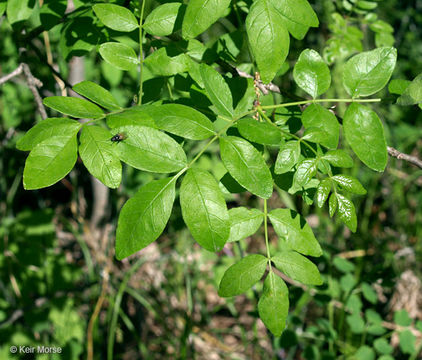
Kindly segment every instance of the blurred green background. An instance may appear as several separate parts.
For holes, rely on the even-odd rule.
[[[196,245],[183,223],[177,201],[168,226],[159,240],[134,256],[121,262],[114,260],[114,235],[119,209],[140,186],[155,178],[150,174],[124,167],[123,183],[118,190],[109,191],[93,180],[80,161],[66,179],[49,188],[37,191],[23,191],[22,176],[26,154],[15,149],[16,141],[41,118],[24,77],[17,77],[0,87],[0,359],[78,359],[87,357],[87,344],[92,342],[96,359],[421,359],[422,337],[422,170],[391,157],[385,173],[376,173],[360,164],[352,170],[368,191],[367,196],[354,199],[358,213],[358,231],[353,235],[336,219],[330,219],[326,208],[320,209],[310,203],[311,194],[293,195],[279,189],[270,200],[269,208],[290,206],[306,216],[324,250],[324,256],[315,260],[324,278],[324,285],[314,289],[290,285],[290,311],[287,328],[280,338],[271,337],[257,316],[255,290],[230,300],[218,298],[217,286],[225,269],[246,252],[265,252],[265,242],[261,233],[238,243],[230,243],[220,254],[209,253]],[[37,1],[29,20],[11,26],[3,14],[0,19],[0,77],[12,71],[22,62],[27,63],[33,74],[43,82],[40,92],[42,97],[62,94],[63,83],[91,80],[111,90],[122,106],[130,106],[137,91],[137,74],[114,69],[102,60],[95,50],[97,44],[124,35],[107,30],[92,16],[91,1],[73,0],[73,8],[63,0],[45,1],[41,12]],[[354,53],[385,45],[398,47],[399,58],[393,79],[411,80],[422,72],[422,0],[351,1],[311,0],[320,20],[320,28],[311,30],[303,41],[292,41],[285,74],[275,82],[288,92],[303,95],[294,85],[291,70],[302,49],[312,48],[320,52],[331,66],[334,83],[328,97],[346,97],[341,82],[342,63]],[[390,145],[403,152],[422,157],[422,111],[417,107],[399,107],[393,104],[387,90],[382,94],[386,101],[373,107],[383,120]],[[252,1],[233,1],[234,10],[201,36],[211,55],[235,62],[247,71],[252,68],[239,21],[247,16],[242,9]],[[151,101],[200,97],[187,76],[156,77],[146,68],[144,103]],[[43,345],[63,347],[61,355],[12,355],[9,350],[12,345]],[[215,145],[201,159],[198,164],[220,179],[225,173]],[[245,193],[227,195],[228,206],[262,206],[260,200]],[[162,39],[147,40],[146,46],[162,46]],[[280,96],[268,95],[263,102],[283,101]],[[373,26],[376,20],[383,20],[393,28]],[[147,12],[158,5],[160,1],[147,1]],[[272,248],[278,248],[276,235],[270,231]],[[116,1],[122,5],[139,6],[137,1]],[[196,153],[200,145],[187,144],[185,148]],[[40,29],[41,22],[49,29],[48,38]],[[137,41],[129,33],[125,40],[129,45]],[[171,40],[176,45],[182,42],[176,34]],[[99,298],[102,302],[100,311],[95,310]],[[338,113],[345,111],[339,104]]]

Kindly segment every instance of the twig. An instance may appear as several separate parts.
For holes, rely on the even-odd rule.
[[[388,151],[388,154],[393,157],[397,158],[397,159],[406,161],[422,169],[422,160],[418,159],[417,157],[406,154],[399,151],[394,148],[390,147],[387,147]]]
[[[276,85],[272,83],[266,84],[265,84],[260,80],[258,81],[257,82],[257,86],[261,91],[264,95],[267,95],[270,91],[281,94],[280,88]],[[254,79],[255,78],[251,75],[247,73],[236,68],[235,71],[236,69],[237,74],[241,77]]]

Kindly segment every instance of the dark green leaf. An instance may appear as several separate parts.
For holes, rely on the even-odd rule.
[[[345,318],[349,326],[351,332],[355,334],[361,334],[364,332],[365,328],[365,323],[362,317],[358,314],[351,314],[353,315],[349,315]]]
[[[222,297],[232,297],[243,293],[249,289],[262,278],[266,269],[268,261],[266,257],[257,254],[253,254],[245,257],[238,262],[227,269],[220,283],[218,293]]]
[[[376,304],[378,299],[377,294],[373,288],[372,287],[372,286],[367,283],[362,283],[361,287],[362,289],[363,296],[364,296],[366,300],[373,304]]]
[[[165,36],[169,35],[173,33],[177,17],[182,4],[178,3],[166,3],[159,6],[152,11],[147,17],[144,22],[143,27],[145,31],[152,35],[159,36]]]
[[[258,230],[262,223],[264,219],[263,213],[257,209],[248,209],[244,207],[236,207],[238,208],[233,208],[228,211],[230,220],[230,234],[228,242],[233,242],[245,239],[245,238],[254,234]]]
[[[402,95],[398,98],[397,103],[399,105],[404,105],[404,106],[408,105],[421,104],[422,102],[422,74],[421,74],[416,77],[404,91]]]
[[[280,146],[282,141],[282,137],[280,131],[276,127],[271,125],[267,123],[259,122],[257,120],[250,118],[240,119],[237,123],[240,134],[248,140],[259,144],[268,145]]]
[[[77,93],[85,97],[103,107],[109,110],[117,110],[121,109],[116,100],[110,92],[99,85],[90,81],[83,81],[73,86],[72,89]]]
[[[86,100],[74,97],[55,96],[51,96],[44,99],[43,104],[61,113],[77,118],[96,118],[100,117],[104,115],[103,111],[96,105]]]
[[[324,178],[320,183],[318,187],[316,195],[317,197],[317,204],[319,208],[322,208],[326,200],[327,200],[332,187],[332,183],[330,179],[328,178]]]
[[[353,150],[360,160],[366,165],[372,169],[378,171],[384,171],[388,160],[387,146],[383,126],[377,114],[367,107],[357,103],[353,103],[349,107],[346,112],[343,119],[343,126],[346,139]]]
[[[352,202],[344,196],[340,194],[337,193],[338,212],[341,220],[343,221],[352,232],[356,232],[357,224],[357,220],[355,208]]]
[[[294,140],[288,142],[281,146],[280,151],[278,154],[275,165],[275,170],[274,170],[276,174],[282,174],[288,172],[295,166],[299,159],[300,155],[300,143]]]
[[[295,173],[294,178],[294,182],[298,184],[300,186],[304,186],[311,181],[312,178],[316,175],[317,171],[317,163],[315,159],[306,159],[299,163],[299,164]]]
[[[138,59],[135,52],[132,48],[125,44],[114,42],[109,42],[101,44],[99,51],[104,60],[115,67],[122,70],[131,70],[135,68],[139,63]]]
[[[344,189],[352,193],[360,195],[364,195],[366,194],[366,190],[365,189],[359,181],[354,177],[350,175],[342,174],[338,175],[336,175],[331,178],[333,180],[338,184]]]
[[[395,79],[391,80],[388,86],[388,89],[391,94],[395,94],[402,95],[403,93],[406,89],[411,83],[411,81],[402,79]]]
[[[120,260],[131,255],[147,246],[157,239],[163,231],[170,217],[175,197],[175,178],[165,178],[153,181],[141,187],[134,197],[128,200],[123,207],[120,213],[117,227],[116,242],[116,258]]]
[[[293,250],[305,255],[308,255],[317,257],[322,255],[322,250],[311,229],[304,218],[294,211],[289,209],[275,209],[270,212],[269,217],[277,234],[285,240],[287,246]]]
[[[189,67],[189,63],[188,62],[189,58],[186,54],[182,54],[172,57],[168,56],[165,48],[160,48],[145,59],[144,63],[153,74],[157,76],[172,76],[183,73],[188,71]]]
[[[180,199],[183,217],[192,235],[201,246],[210,251],[217,252],[223,248],[229,236],[230,230],[230,224],[228,210],[223,196],[217,182],[213,176],[206,171],[197,169],[189,169],[182,182],[180,193]]]
[[[328,137],[328,133],[325,131],[319,128],[315,127],[311,127],[307,129],[304,132],[302,139],[303,140],[320,144],[325,141]]]
[[[263,198],[267,199],[272,195],[273,189],[273,183],[271,174],[261,154],[250,143],[243,139],[231,136],[220,138],[220,151],[222,160],[226,168],[236,181],[245,188],[252,193]]]
[[[138,125],[156,128],[156,125],[149,112],[149,105],[145,106],[135,106],[123,111],[116,114],[109,114],[106,118],[107,126],[113,129],[119,127],[127,125]]]
[[[361,346],[356,352],[355,356],[356,360],[375,360],[375,353],[373,349],[367,346]]]
[[[324,154],[322,158],[330,162],[333,166],[338,167],[348,168],[353,167],[353,160],[349,154],[343,150],[338,149],[340,150],[331,150]]]
[[[96,4],[92,7],[95,13],[104,25],[114,30],[119,31],[126,32],[130,32],[138,28],[138,22],[133,13],[128,9],[124,7],[118,5],[112,4]]]
[[[355,276],[349,273],[345,274],[347,275],[343,275],[340,279],[340,285],[343,291],[347,293],[347,294],[351,292],[356,285],[357,283]]]
[[[332,193],[329,199],[329,214],[331,218],[337,210],[338,203],[336,193]]]

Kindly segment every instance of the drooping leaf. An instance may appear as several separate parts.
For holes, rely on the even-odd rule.
[[[228,116],[230,119],[233,115],[233,101],[229,86],[225,81],[223,77],[215,70],[211,67],[205,64],[201,64],[200,69],[201,76],[204,83],[205,89],[211,101],[221,115]]]
[[[405,105],[410,105],[421,104],[422,102],[422,74],[420,74],[412,81],[397,100],[397,104],[400,105],[407,106]]]
[[[71,87],[75,92],[85,97],[103,107],[109,110],[117,110],[121,109],[116,100],[110,92],[101,86],[93,82],[89,81],[83,81]]]
[[[178,171],[185,167],[187,163],[186,155],[182,148],[174,139],[158,130],[149,127],[134,125],[128,125],[115,128],[116,133],[120,133],[124,134],[125,139],[116,144],[119,156],[121,160],[129,165],[141,170],[162,173],[168,173]]]
[[[320,183],[317,189],[316,197],[317,199],[317,204],[319,208],[323,208],[322,207],[328,198],[330,192],[332,187],[332,183],[330,179],[328,178],[324,178]]]
[[[252,5],[246,19],[246,28],[252,53],[256,61],[263,82],[268,83],[272,81],[278,71],[282,66],[289,52],[289,35],[286,29],[282,15],[277,11],[273,5],[274,0],[257,0]]]
[[[327,91],[331,84],[331,76],[329,68],[320,55],[315,50],[309,49],[305,49],[301,54],[294,68],[293,75],[296,83],[306,92],[314,98],[314,99]]]
[[[281,132],[275,127],[267,123],[259,122],[257,120],[250,118],[243,118],[237,122],[239,133],[244,137],[250,141],[260,144],[274,146],[280,146],[282,139]]]
[[[125,44],[114,42],[109,42],[101,44],[99,51],[104,60],[113,66],[121,70],[130,70],[135,68],[139,63],[138,59],[135,52],[132,48]]]
[[[116,153],[115,145],[111,141],[111,133],[107,130],[99,126],[84,126],[81,132],[79,152],[82,160],[85,166],[91,174],[99,180],[105,185],[111,188],[116,188],[120,185],[122,173],[122,168],[119,157]]]
[[[147,246],[157,239],[163,231],[170,217],[175,197],[175,182],[174,178],[163,178],[165,179],[155,180],[141,187],[134,197],[128,200],[123,207],[120,213],[117,227],[116,240],[116,258],[120,260],[131,255]]]
[[[297,140],[293,140],[288,142],[281,146],[279,153],[276,160],[275,167],[275,174],[282,174],[290,171],[297,163],[299,159],[300,155],[300,144]]]
[[[189,169],[182,182],[180,193],[180,200],[183,218],[195,240],[203,247],[208,250],[214,252],[220,251],[224,246],[230,234],[230,224],[228,210],[222,193],[215,178],[209,172],[198,169]]]
[[[388,82],[395,67],[397,55],[397,50],[392,47],[385,47],[361,53],[348,60],[344,67],[343,78],[344,85],[348,93],[354,98],[361,96],[369,96],[381,90]]]
[[[166,36],[172,34],[174,31],[175,23],[182,5],[181,3],[166,3],[159,6],[152,11],[147,17],[144,22],[143,27],[147,33],[157,36]]]
[[[258,230],[262,223],[264,219],[263,213],[257,209],[248,209],[244,207],[236,207],[238,208],[233,208],[228,211],[230,220],[230,234],[228,242],[233,242],[245,239],[245,238],[254,234]]]
[[[311,229],[304,218],[294,211],[289,209],[275,209],[270,212],[269,217],[277,234],[284,239],[288,247],[302,254],[318,257],[322,254],[322,250]]]
[[[282,279],[270,271],[266,279],[265,278],[263,293],[258,303],[258,310],[260,318],[268,329],[276,336],[280,336],[285,327],[289,306],[288,288]]]
[[[112,29],[117,31],[126,32],[131,32],[139,27],[137,19],[131,11],[125,7],[113,4],[96,4],[92,7],[95,13],[103,24]]]
[[[326,132],[326,137],[323,141],[319,142],[324,146],[328,148],[333,149],[337,148],[339,140],[339,136],[340,126],[334,114],[327,109],[318,104],[312,104],[306,108],[302,115],[302,122],[305,128],[310,128],[312,127],[320,129]]]
[[[340,218],[352,232],[356,232],[357,226],[357,220],[355,208],[351,200],[350,200],[343,195],[337,193],[337,197],[336,195],[338,206],[338,211]]]
[[[315,285],[322,285],[322,280],[319,271],[315,264],[309,260],[305,257],[294,251],[284,251],[276,254],[270,259],[275,263],[276,267],[292,279],[300,282],[304,284]]]
[[[28,131],[23,137],[19,139],[16,145],[17,149],[24,151],[28,151],[32,150],[35,146],[45,140],[55,136],[72,137],[78,132],[82,125],[78,122],[74,120],[66,118],[47,118],[37,124]]]
[[[23,182],[25,190],[33,190],[47,187],[54,184],[63,178],[71,171],[75,164],[77,159],[77,146],[76,135],[70,136],[54,136],[43,141],[35,146],[30,153],[26,161],[23,176]]]
[[[272,195],[273,189],[273,183],[271,174],[261,154],[248,142],[242,138],[230,136],[220,138],[220,148],[221,158],[226,168],[236,181],[245,188],[252,193],[263,198],[267,199]]]
[[[317,163],[315,159],[306,159],[299,163],[299,164],[295,173],[294,178],[294,182],[300,186],[304,186],[310,182],[312,178],[316,175],[317,171]]]
[[[61,113],[77,118],[96,118],[100,117],[104,115],[103,111],[96,105],[86,100],[74,97],[55,96],[51,96],[44,99],[43,104]]]
[[[354,177],[350,175],[344,174],[339,174],[341,175],[336,175],[330,178],[333,180],[338,184],[344,189],[352,193],[360,195],[364,195],[366,194],[366,190],[365,189],[359,181]]]
[[[347,168],[353,167],[353,160],[349,154],[343,150],[337,149],[339,150],[331,150],[324,154],[322,158],[326,160],[331,164],[336,167],[340,167]]]
[[[231,0],[190,0],[185,13],[182,26],[182,34],[184,39],[188,39],[193,38],[199,35],[207,29],[220,18],[224,16],[230,4]]]
[[[343,126],[346,139],[350,146],[361,161],[370,168],[377,171],[384,171],[388,160],[387,146],[382,123],[376,113],[367,107],[357,103],[353,103],[348,108],[343,119]]]
[[[262,278],[266,269],[268,261],[266,257],[256,254],[250,255],[243,258],[237,263],[227,269],[220,283],[218,293],[222,297],[232,297],[241,294],[249,289]]]

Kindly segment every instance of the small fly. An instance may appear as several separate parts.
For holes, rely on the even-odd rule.
[[[126,140],[126,135],[123,133],[118,133],[114,135],[110,140],[113,142],[119,143],[120,142],[124,140],[125,138]]]

